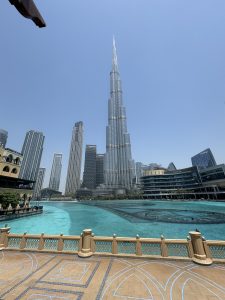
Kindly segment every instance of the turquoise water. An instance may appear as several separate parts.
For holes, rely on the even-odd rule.
[[[11,228],[11,233],[34,233],[38,234],[42,233],[51,234],[78,235],[86,228],[91,228],[96,235],[111,236],[115,233],[119,236],[136,236],[137,233],[142,237],[158,237],[162,234],[167,238],[186,238],[189,231],[194,230],[198,228],[207,239],[214,239],[225,240],[225,202],[194,202],[172,201],[128,200],[118,201],[102,201],[81,203],[77,202],[42,202],[41,205],[44,205],[44,214],[7,221],[7,223]],[[6,222],[0,222],[0,227],[4,226]],[[222,223],[216,224],[210,224],[218,221]]]

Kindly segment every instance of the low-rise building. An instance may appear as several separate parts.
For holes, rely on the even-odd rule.
[[[23,158],[22,154],[16,151],[9,148],[5,148],[0,146],[0,193],[9,192],[13,192],[19,194],[22,199],[29,198],[33,197],[32,196],[32,186],[34,182],[29,180],[19,179],[19,175],[21,164]]]
[[[0,147],[0,176],[4,176],[18,178],[19,176],[20,168],[23,156],[22,155],[22,154],[16,151],[9,148],[6,148]]]
[[[144,170],[143,175],[145,176],[158,175],[162,175],[164,174],[166,170],[165,168],[160,168],[162,167],[158,168],[159,167],[152,169]]]
[[[221,165],[213,167],[202,170],[195,166],[188,168],[177,170],[171,171],[165,170],[158,174],[155,172],[151,172],[151,174],[146,175],[141,178],[143,193],[143,198],[158,199],[210,199],[214,200],[221,199],[225,199],[225,165]]]
[[[210,185],[208,184],[213,185],[221,189],[225,188],[225,164],[222,164],[207,168],[199,171],[201,177],[202,183],[205,186]]]

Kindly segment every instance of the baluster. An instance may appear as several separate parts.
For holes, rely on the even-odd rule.
[[[118,254],[118,246],[116,236],[116,234],[113,234],[112,249],[112,254]]]

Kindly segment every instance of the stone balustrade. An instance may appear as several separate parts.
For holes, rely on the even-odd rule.
[[[66,253],[77,254],[81,257],[88,257],[94,255],[137,257],[141,257],[159,259],[192,260],[198,264],[207,265],[211,264],[213,261],[216,262],[225,263],[225,241],[206,241],[204,237],[202,237],[200,232],[190,232],[186,240],[184,239],[166,239],[162,236],[159,238],[142,238],[137,235],[135,238],[127,237],[117,237],[114,233],[113,237],[96,236],[93,234],[91,229],[85,229],[80,236],[49,235],[43,233],[39,235],[33,234],[14,234],[9,232],[10,228],[0,228],[0,249],[27,251],[33,251],[59,253]]]

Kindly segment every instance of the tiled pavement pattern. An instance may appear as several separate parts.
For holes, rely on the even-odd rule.
[[[99,299],[126,300],[154,300],[162,299],[179,300],[183,299],[188,300],[214,300],[218,299],[225,300],[225,265],[215,264],[209,267],[204,267],[188,262],[160,260],[100,257],[94,256],[90,258],[81,259],[74,255],[23,252],[11,251],[0,251],[0,299],[13,300],[15,299],[44,300],[80,299],[85,300]]]

